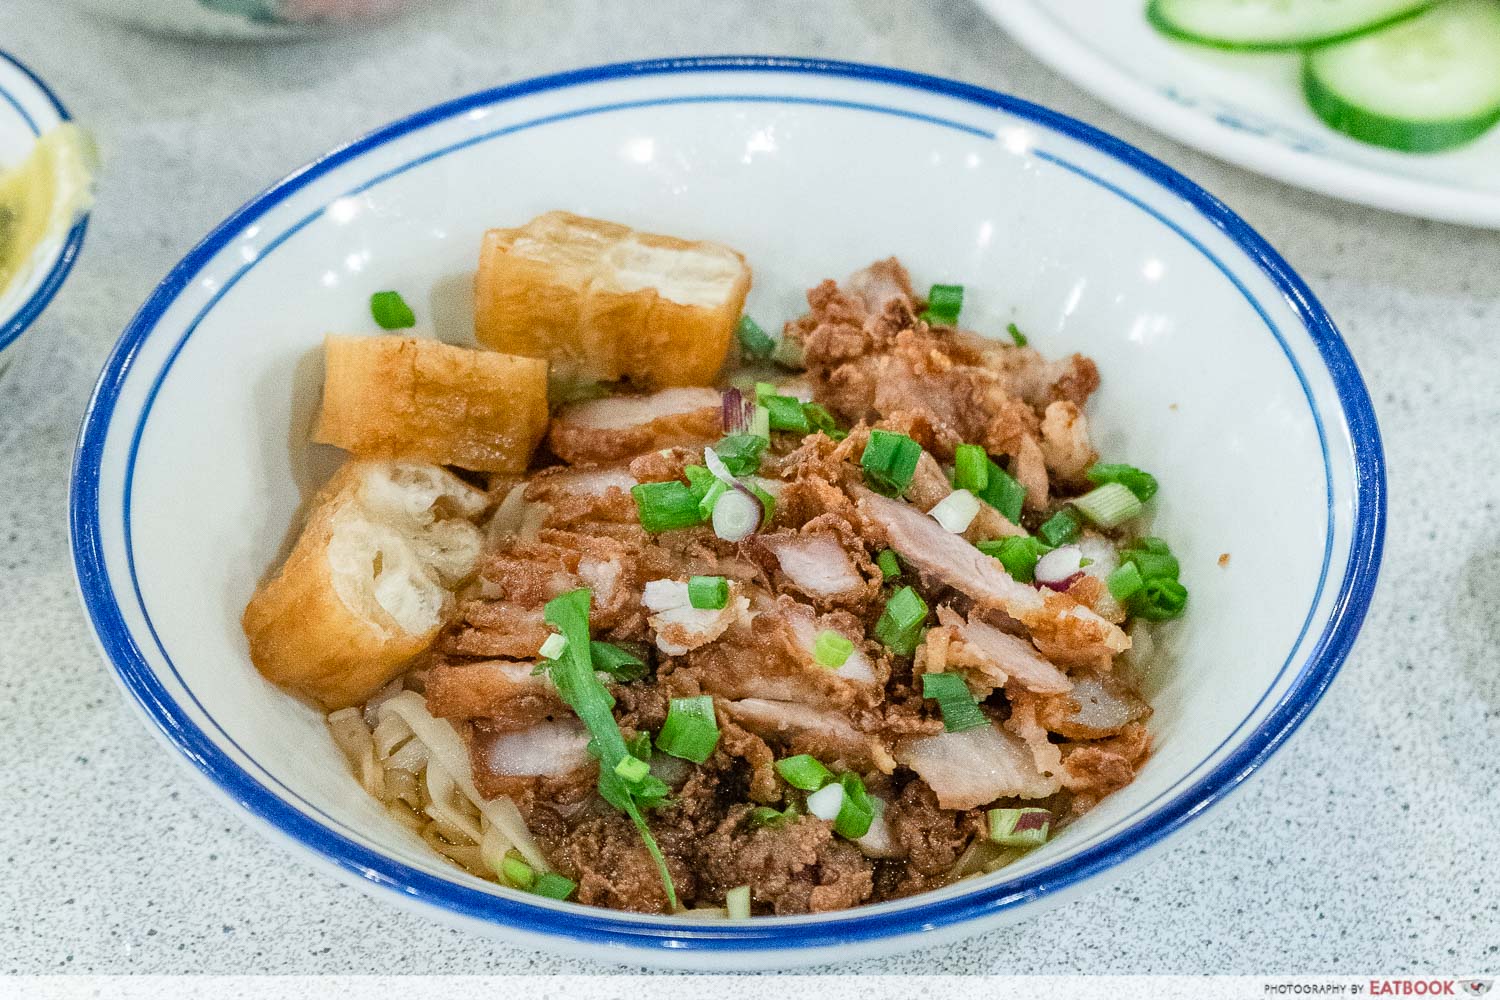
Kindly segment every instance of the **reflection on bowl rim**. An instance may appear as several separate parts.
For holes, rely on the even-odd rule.
[[[12,346],[45,309],[65,281],[82,246],[90,215],[86,211],[72,227],[56,254],[44,279],[16,311],[8,316],[0,316],[0,353]],[[72,116],[57,96],[35,72],[7,51],[0,49],[0,58],[20,72],[55,109],[60,122],[71,122]],[[41,131],[16,98],[0,85],[0,100],[12,106],[31,127],[34,135],[40,138]]]
[[[1317,702],[1349,652],[1370,603],[1379,566],[1385,519],[1385,462],[1371,401],[1344,342],[1306,285],[1259,235],[1211,195],[1147,154],[1087,125],[1008,95],[940,78],[863,64],[769,57],[704,57],[606,65],[502,86],[434,106],[336,149],[255,197],[214,230],[173,269],[128,326],[106,364],[80,433],[70,500],[70,531],[81,596],[91,622],[121,682],[162,735],[221,792],[266,824],[340,870],[439,911],[579,945],[625,946],[668,955],[758,953],[779,949],[816,949],[903,937],[992,915],[1077,885],[1156,844],[1241,783],[1290,735]],[[1352,440],[1355,506],[1346,569],[1316,645],[1278,703],[1217,766],[1168,801],[1098,844],[1034,871],[946,897],[806,917],[728,922],[692,922],[507,897],[422,871],[343,836],[308,816],[246,773],[176,704],[137,649],[115,603],[101,545],[99,514],[100,469],[113,412],[138,348],[191,278],[248,224],[317,178],[385,143],[436,122],[525,95],[641,76],[749,71],[793,73],[894,86],[955,98],[1031,121],[1103,153],[1183,199],[1234,243],[1285,298],[1315,346],[1334,386]]]

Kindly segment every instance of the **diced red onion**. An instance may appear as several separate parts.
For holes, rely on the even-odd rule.
[[[1035,579],[1040,585],[1053,586],[1064,583],[1081,571],[1082,551],[1077,545],[1064,545],[1042,556],[1038,561],[1035,568]]]
[[[1061,592],[1067,592],[1073,585],[1086,576],[1084,572],[1080,571],[1075,573],[1061,581],[1040,583],[1038,585],[1049,589]]]
[[[736,483],[734,488],[723,494],[715,504],[712,515],[712,524],[716,535],[725,541],[738,542],[754,534],[764,515],[762,504],[753,493]]]
[[[731,387],[723,391],[721,420],[725,435],[744,433],[749,430],[754,411],[754,403],[745,398],[743,393],[737,388]]]

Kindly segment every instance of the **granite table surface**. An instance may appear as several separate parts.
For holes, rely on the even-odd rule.
[[[541,73],[621,59],[734,51],[844,58],[914,68],[1010,91],[1104,127],[1175,165],[1244,214],[1304,275],[1340,325],[1371,387],[1390,462],[1389,530],[1382,581],[1359,645],[1306,725],[1254,778],[1128,879],[1053,910],[1038,921],[945,946],[824,971],[879,973],[1492,973],[1500,971],[1500,455],[1500,234],[1413,220],[1291,189],[1188,150],[1116,114],[1037,63],[968,2],[709,2],[460,0],[367,32],[274,46],[203,44],[150,36],[74,11],[60,0],[3,0],[0,45],[40,72],[98,137],[106,163],[98,204],[79,265],[36,328],[0,399],[0,784],[8,804],[0,815],[0,973],[524,973],[617,971],[451,931],[345,887],[270,844],[206,792],[145,729],[104,668],[74,594],[64,515],[73,442],[91,386],[113,340],[158,280],[189,247],[250,195],[325,149],[396,117],[464,92]]]

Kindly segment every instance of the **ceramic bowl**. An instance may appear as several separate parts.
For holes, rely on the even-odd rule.
[[[10,364],[22,336],[49,303],[63,283],[82,244],[88,222],[84,216],[67,231],[44,241],[35,251],[29,267],[8,288],[0,289],[0,371]],[[71,118],[64,105],[38,76],[12,55],[0,50],[0,171],[24,160],[42,133]]]
[[[710,58],[611,66],[520,83],[441,104],[333,151],[260,195],[218,227],[170,273],[128,327],[106,366],[80,436],[71,498],[72,540],[82,597],[109,663],[148,722],[225,800],[290,849],[375,896],[479,933],[598,958],[696,968],[779,967],[935,943],[1016,920],[1138,869],[1136,863],[1252,773],[1312,709],[1350,649],[1375,586],[1384,517],[1384,461],[1371,403],[1345,344],[1305,284],[1260,236],[1207,192],[1129,145],[1045,108],[960,83],[869,66],[763,58]],[[1138,778],[1041,849],[1001,872],[909,899],[819,916],[708,922],[621,913],[541,900],[467,877],[434,856],[356,787],[317,714],[265,682],[249,663],[238,616],[330,461],[305,441],[320,387],[320,341],[326,331],[372,331],[367,302],[372,290],[399,288],[444,339],[468,340],[470,281],[482,232],[559,207],[652,230],[724,241],[742,250],[756,271],[749,311],[768,321],[798,314],[807,286],[895,252],[926,282],[964,283],[966,323],[995,335],[1014,320],[1044,353],[1087,352],[1104,374],[1091,419],[1101,453],[1151,469],[1162,482],[1156,523],[1181,556],[1191,613],[1163,633],[1164,660],[1148,682],[1156,750]]]

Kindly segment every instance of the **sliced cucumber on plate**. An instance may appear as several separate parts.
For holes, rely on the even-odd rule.
[[[1435,152],[1473,140],[1500,121],[1500,0],[1448,0],[1440,5],[1382,31],[1308,52],[1304,60],[1303,87],[1312,109],[1330,126],[1362,141],[1409,152]]]
[[[1221,48],[1244,50],[1285,50],[1325,44],[1358,36],[1417,14],[1432,7],[1436,0],[1149,0],[1147,19],[1163,33],[1183,40]]]

